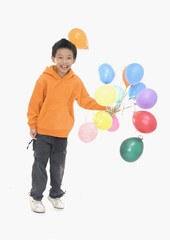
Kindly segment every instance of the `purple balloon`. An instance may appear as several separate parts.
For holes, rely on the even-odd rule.
[[[154,90],[149,88],[146,88],[141,91],[139,93],[136,98],[136,104],[140,107],[144,109],[148,109],[153,107],[157,101],[157,94]]]

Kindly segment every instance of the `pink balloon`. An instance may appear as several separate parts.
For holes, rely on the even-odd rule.
[[[81,141],[82,140],[84,142],[88,143],[94,140],[96,137],[98,133],[98,129],[96,125],[94,123],[90,122],[86,122],[86,123],[80,126],[78,133],[78,135]]]
[[[115,131],[119,128],[119,122],[116,116],[112,116],[112,125],[110,129],[107,130],[110,131],[112,132]]]

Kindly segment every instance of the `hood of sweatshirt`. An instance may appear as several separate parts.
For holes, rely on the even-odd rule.
[[[45,72],[44,70],[43,75],[46,74],[51,76],[57,80],[69,80],[74,74],[74,73],[71,68],[69,70],[66,75],[62,78],[59,76],[57,72],[56,73],[57,67],[54,65],[49,66],[51,67],[46,67]]]

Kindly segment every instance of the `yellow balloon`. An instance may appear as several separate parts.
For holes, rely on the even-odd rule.
[[[92,120],[93,118],[93,121],[97,127],[97,128],[101,130],[105,130],[109,129],[112,125],[112,118],[110,114],[105,111],[99,111],[94,114]]]
[[[117,94],[116,89],[112,86],[106,84],[102,86],[97,89],[95,93],[95,99],[97,102],[99,104],[103,106],[107,106],[111,105],[115,102],[117,98]]]

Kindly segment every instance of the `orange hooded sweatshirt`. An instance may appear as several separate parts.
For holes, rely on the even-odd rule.
[[[79,77],[70,69],[66,75],[62,78],[55,72],[57,66],[53,65],[46,68],[39,78],[36,83],[29,103],[27,115],[28,119],[28,124],[31,129],[36,129],[37,133],[47,135],[58,137],[68,137],[69,134],[74,124],[74,112],[73,105],[75,99],[80,107],[91,110],[105,110],[105,107],[98,104],[95,99],[91,98],[88,93],[83,83]]]

